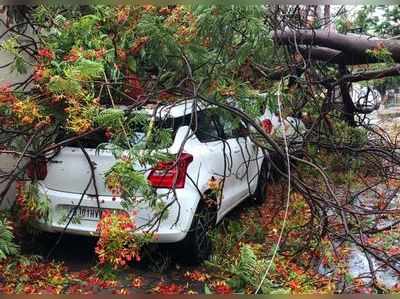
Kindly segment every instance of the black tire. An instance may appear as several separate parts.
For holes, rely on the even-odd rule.
[[[284,165],[284,162],[278,153],[274,152],[271,152],[269,158],[271,161],[270,174],[268,178],[270,182],[271,181],[274,182],[279,181],[280,177],[281,179],[281,174],[278,172],[281,171],[282,171],[282,165]],[[280,168],[279,169],[279,170],[275,168],[276,167]],[[275,167],[272,164],[272,163],[276,166]]]
[[[215,212],[200,205],[197,210],[196,214],[194,215],[190,229],[185,238],[177,244],[178,249],[176,253],[178,255],[177,257],[180,262],[186,265],[198,265],[209,258],[212,252],[212,244],[211,240],[209,236],[209,232],[215,223]]]
[[[254,202],[257,205],[262,205],[267,199],[267,191],[268,179],[269,175],[268,174],[269,170],[267,165],[268,165],[266,161],[265,160],[262,164],[259,175],[257,185],[255,192],[253,196]]]

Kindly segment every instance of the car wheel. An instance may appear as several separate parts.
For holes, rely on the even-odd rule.
[[[209,236],[209,231],[212,227],[215,222],[214,212],[202,206],[199,206],[195,215],[194,215],[190,229],[185,238],[180,242],[178,244],[179,249],[177,253],[179,255],[178,260],[187,265],[196,265],[201,264],[204,260],[208,259],[212,252],[212,245],[211,240]]]
[[[255,192],[253,196],[254,201],[257,205],[261,205],[266,201],[267,197],[268,174],[268,169],[267,164],[265,161],[262,164],[259,175],[258,180],[257,186]]]

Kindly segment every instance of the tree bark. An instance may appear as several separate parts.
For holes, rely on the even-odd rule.
[[[334,64],[353,65],[358,65],[362,64],[375,63],[380,62],[376,58],[366,55],[358,55],[351,53],[346,53],[337,50],[324,47],[314,46],[302,46],[297,46],[298,51],[302,54],[305,59],[309,59],[322,61]]]
[[[344,81],[341,81],[339,85],[343,103],[343,113],[344,119],[347,123],[350,126],[355,127],[356,125],[354,114],[355,112],[355,107],[351,96],[349,90],[349,86],[348,82]],[[348,70],[347,70],[346,66],[342,65],[339,65],[339,72],[341,76],[342,77],[349,74]]]
[[[399,76],[400,74],[400,64],[399,64],[395,66],[394,67],[381,70],[364,72],[357,73],[353,74],[349,74],[342,76],[338,82],[339,85],[340,81],[349,82],[356,82],[370,80],[379,79],[392,76]]]
[[[276,43],[290,46],[297,45],[307,45],[313,47],[322,47],[317,50],[319,59],[324,60],[332,59],[333,54],[332,50],[336,50],[341,55],[351,62],[354,60],[353,65],[360,61],[364,63],[377,62],[375,58],[368,55],[367,50],[370,50],[384,46],[392,55],[393,60],[400,63],[400,42],[396,40],[372,39],[365,36],[340,34],[335,32],[322,30],[302,30],[288,31],[277,31],[273,37]],[[325,52],[327,55],[326,59],[323,58]]]

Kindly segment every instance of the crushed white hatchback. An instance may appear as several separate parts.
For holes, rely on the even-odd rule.
[[[252,198],[257,202],[263,202],[266,196],[265,189],[267,183],[268,167],[265,153],[251,141],[249,130],[234,116],[223,113],[217,108],[194,105],[194,101],[184,101],[179,104],[158,107],[155,119],[168,119],[168,124],[172,131],[173,143],[167,150],[171,154],[182,152],[175,167],[171,167],[172,163],[164,163],[160,165],[167,165],[163,171],[151,170],[146,171],[149,183],[166,204],[171,203],[166,217],[158,224],[153,241],[161,243],[175,243],[183,248],[182,252],[190,262],[199,262],[207,257],[211,251],[211,243],[207,233],[211,225],[215,224],[239,203],[247,198]],[[74,209],[79,221],[71,221],[67,227],[65,232],[86,235],[96,235],[96,228],[102,209],[123,211],[122,199],[113,197],[105,185],[104,174],[116,163],[112,152],[105,150],[96,151],[96,147],[104,141],[104,137],[95,135],[82,142],[88,155],[94,166],[96,189],[93,183],[88,184],[92,171],[87,159],[79,146],[72,145],[63,147],[55,157],[41,167],[48,167],[40,181],[40,196],[47,196],[50,202],[50,217],[46,222],[42,221],[39,225],[43,230],[51,232],[60,232],[65,229],[68,217]],[[135,234],[142,234],[153,224],[154,216],[151,208],[143,204],[132,211],[126,211],[132,215],[138,229]],[[209,179],[223,180],[222,199],[215,209],[208,206],[203,199],[210,196]],[[152,116],[154,109],[142,109]],[[145,134],[138,129],[137,134],[145,139]],[[191,122],[192,112],[198,120]],[[175,192],[170,192],[175,182]]]

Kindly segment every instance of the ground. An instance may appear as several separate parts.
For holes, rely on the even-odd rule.
[[[258,288],[265,293],[285,293],[298,294],[309,293],[360,292],[376,292],[368,285],[368,279],[362,277],[367,263],[355,248],[343,244],[332,250],[332,244],[327,240],[319,240],[318,246],[312,246],[312,250],[300,251],[306,245],[315,245],[316,240],[311,236],[307,236],[306,226],[312,224],[308,207],[301,194],[293,193],[290,199],[288,213],[285,213],[286,199],[286,184],[281,182],[268,186],[267,202],[258,208],[248,200],[231,212],[211,234],[214,247],[214,254],[205,264],[195,267],[182,266],[171,260],[163,249],[150,248],[151,254],[143,254],[142,262],[136,262],[119,271],[109,272],[100,271],[94,251],[96,240],[88,237],[65,235],[47,262],[36,255],[46,256],[56,240],[41,237],[31,247],[29,241],[24,240],[22,257],[9,259],[0,264],[0,291],[6,293],[65,293],[70,294],[89,293],[120,293],[124,294],[137,293],[185,294],[198,293],[254,293]],[[397,278],[381,278],[382,292],[393,292],[397,290]],[[283,245],[271,264],[271,258],[280,235],[283,221],[286,216],[288,220],[282,238]],[[397,243],[386,245],[390,251],[398,248]],[[380,242],[387,239],[380,238],[368,241]],[[261,280],[267,270],[266,281]]]

